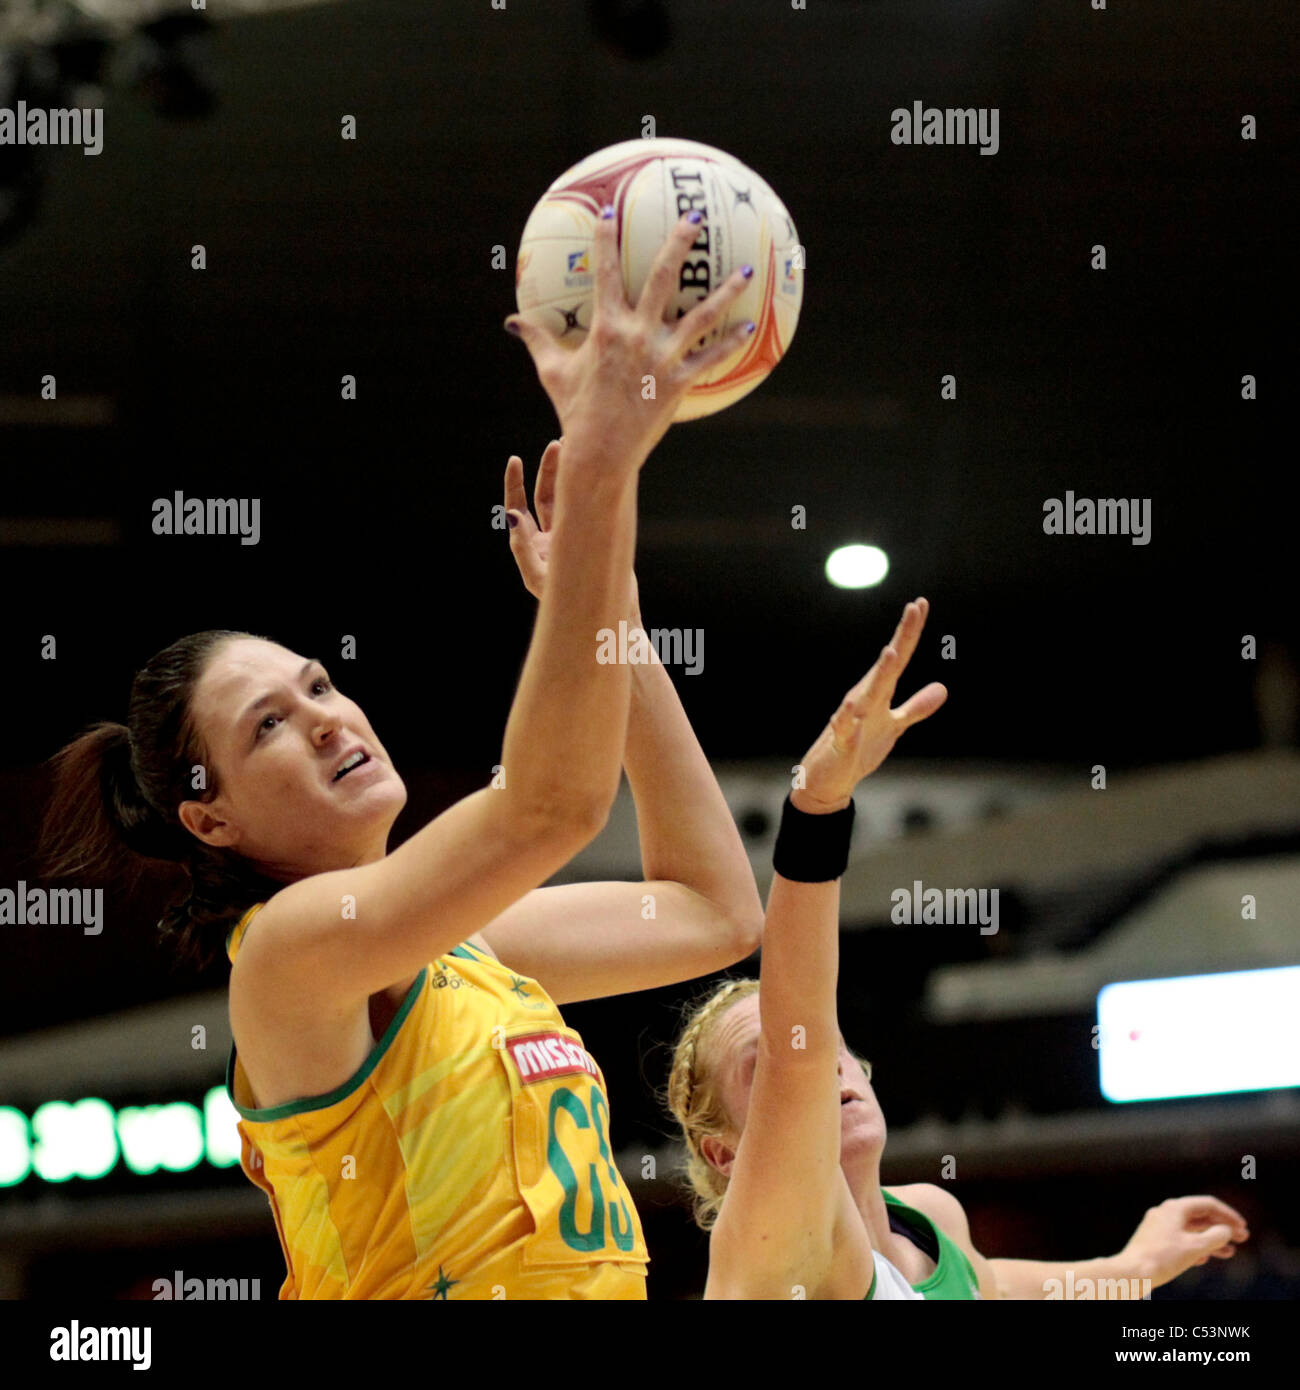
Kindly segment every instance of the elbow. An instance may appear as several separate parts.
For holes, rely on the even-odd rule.
[[[613,806],[613,798],[587,802],[571,810],[569,814],[569,824],[581,838],[584,847],[594,841],[601,834],[608,824]]]
[[[612,807],[611,803],[596,799],[581,800],[564,798],[550,799],[528,817],[529,835],[556,842],[564,847],[569,855],[576,854],[595,840],[607,825]]]
[[[762,942],[764,915],[761,905],[756,902],[752,909],[731,916],[733,964],[746,960],[758,951]]]
[[[750,958],[761,947],[764,918],[760,904],[756,900],[753,905],[726,905],[715,902],[710,933],[716,945],[725,950],[725,957],[716,968],[727,968]]]
[[[761,948],[766,918],[765,908],[752,872],[746,859],[744,876],[732,897],[728,915],[731,922],[737,961],[748,959]]]
[[[700,942],[707,942],[708,949],[717,955],[716,969],[725,969],[748,959],[758,951],[762,943],[764,915],[756,890],[750,893],[748,900],[741,892],[730,896],[710,897],[684,884],[679,884],[697,901],[699,912],[697,919]]]

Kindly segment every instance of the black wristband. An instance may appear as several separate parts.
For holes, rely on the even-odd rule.
[[[847,866],[849,847],[855,815],[855,806],[852,800],[840,811],[822,814],[812,814],[798,811],[788,794],[782,809],[782,817],[773,853],[773,868],[780,876],[795,882],[827,882],[841,877]]]

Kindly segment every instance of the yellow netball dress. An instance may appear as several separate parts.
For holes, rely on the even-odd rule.
[[[238,1114],[243,1172],[268,1196],[287,1266],[280,1299],[644,1299],[648,1256],[638,1215],[613,1159],[603,1074],[541,986],[464,943],[424,967],[387,1030],[355,1075],[333,1092],[270,1108],[252,1108],[252,1091],[232,1044],[226,1086]],[[246,912],[226,942],[232,963],[260,904]]]

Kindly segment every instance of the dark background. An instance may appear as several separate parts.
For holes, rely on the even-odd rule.
[[[27,875],[46,758],[88,721],[124,717],[132,673],[160,646],[201,627],[248,628],[325,659],[382,736],[413,793],[397,839],[491,775],[535,609],[490,518],[510,452],[534,468],[555,421],[524,348],[500,328],[513,305],[513,257],[528,210],[555,176],[594,149],[656,130],[722,147],[757,169],[788,205],[808,254],[802,318],[788,357],[755,394],[714,418],[673,428],[643,471],[637,568],[647,625],[705,629],[705,672],[675,681],[710,759],[792,761],[837,697],[870,663],[908,597],[929,596],[933,628],[907,679],[948,683],[949,707],[907,749],[911,758],[1134,768],[1248,750],[1260,742],[1254,664],[1241,659],[1242,634],[1294,661],[1293,444],[1282,417],[1293,391],[1297,27],[1293,6],[1258,4],[898,3],[525,4],[380,0],[214,24],[193,52],[214,106],[207,116],[169,120],[141,84],[109,82],[103,155],[45,151],[35,216],[0,248],[0,453],[7,736],[0,751],[0,883]],[[865,929],[844,935],[843,1029],[867,1032],[890,1122],[1017,1101],[1048,1110],[1096,1107],[1095,1060],[1036,1024],[940,1037],[915,1025],[925,973],[956,948]],[[126,904],[141,929],[71,951],[47,931],[7,928],[0,1031],[10,1036],[225,982],[225,969],[178,972],[150,935],[157,894]],[[1174,1192],[1222,1189],[1222,1176],[1189,1158],[1174,1172],[1139,1155],[1119,1174],[1040,1172],[963,1187],[977,1237],[996,1231],[1001,1253],[1063,1256],[1122,1244],[1146,1205]],[[606,1068],[620,1152],[662,1143],[668,1127],[654,1105],[679,1002],[703,984],[565,1010]],[[152,500],[177,491],[197,497],[261,497],[261,543],[152,535]],[[1001,148],[893,146],[889,111],[912,104],[999,107]],[[1152,541],[1043,535],[1043,500],[1076,495],[1151,499]],[[697,1290],[704,1247],[676,1206],[643,1203],[656,1298]],[[826,552],[853,539],[882,545],[894,566],[879,589],[839,593],[821,577]],[[944,1094],[946,1061],[976,1050],[988,1092]],[[1057,1057],[1059,1086],[1017,1096],[1015,1058]],[[130,1251],[103,1256],[106,1288],[129,1279]],[[280,1258],[270,1228],[257,1256],[275,1288]],[[938,661],[940,634],[957,636],[960,663]],[[333,661],[343,633],[357,637],[357,661]],[[42,374],[57,375],[59,402],[38,399]],[[358,400],[340,400],[342,374],[358,377]],[[357,116],[358,140],[339,140],[342,115]],[[939,399],[939,377],[952,372],[959,398]],[[42,635],[57,635],[57,661],[40,659]],[[208,270],[189,269],[193,244],[207,247]],[[792,505],[807,507],[807,531],[789,529]],[[1240,399],[1244,373],[1257,377],[1259,400]],[[1258,140],[1239,138],[1245,113],[1258,118]],[[1108,269],[1089,268],[1093,244],[1106,245]]]

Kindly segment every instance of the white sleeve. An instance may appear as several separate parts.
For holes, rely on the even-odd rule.
[[[875,1264],[875,1286],[871,1301],[924,1301],[924,1296],[912,1288],[898,1269],[885,1257],[873,1250],[873,1257]]]

